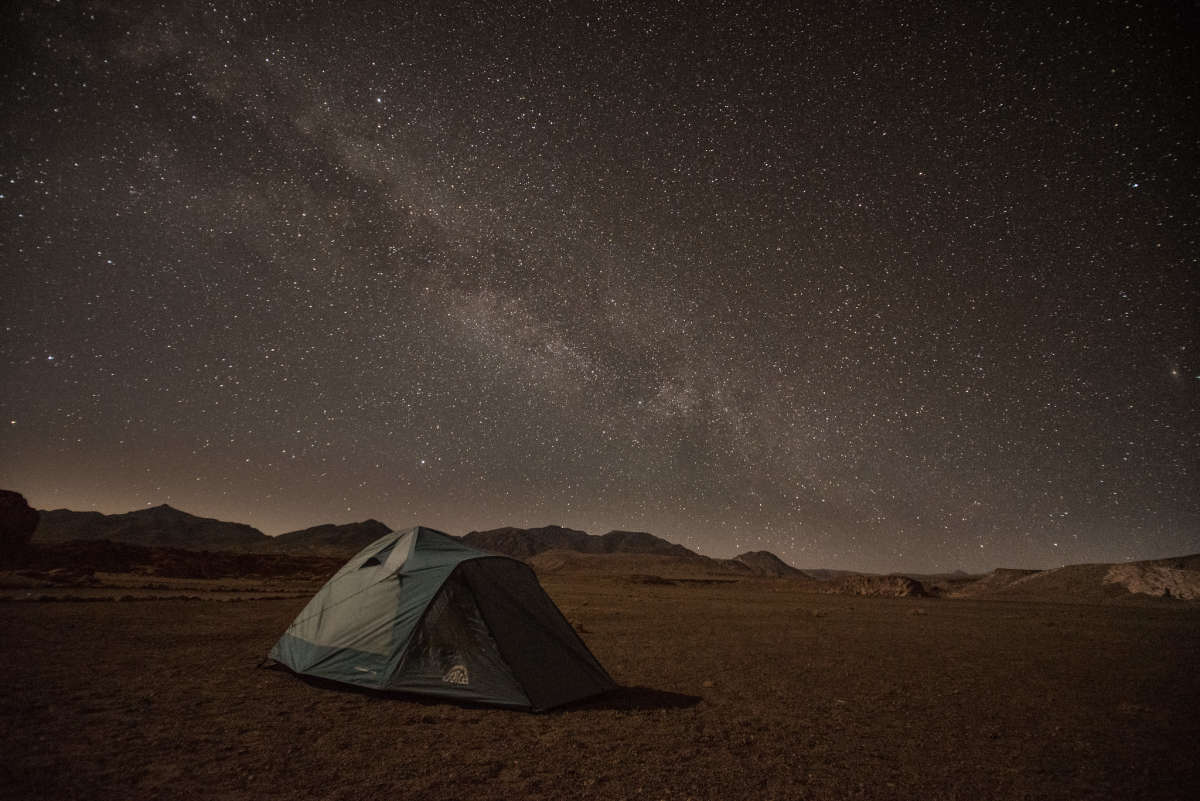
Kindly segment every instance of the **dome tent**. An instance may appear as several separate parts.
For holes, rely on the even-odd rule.
[[[268,657],[298,673],[377,690],[397,691],[536,710],[547,709],[613,689],[615,684],[539,584],[531,568],[518,560],[474,549],[441,532],[422,527],[384,535],[354,556],[318,591],[271,650]]]

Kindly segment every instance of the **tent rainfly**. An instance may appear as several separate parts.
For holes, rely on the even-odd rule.
[[[541,711],[597,694],[616,686],[539,584],[531,568],[517,560],[474,549],[443,533],[422,526],[382,536],[353,557],[319,590],[270,651],[269,657],[297,673],[377,690],[404,692]]]

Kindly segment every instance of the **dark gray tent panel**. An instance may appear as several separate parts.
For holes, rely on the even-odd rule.
[[[540,586],[528,565],[509,559],[481,559],[463,563],[460,567],[466,578],[477,590],[482,615],[495,635],[497,643],[507,663],[512,667],[533,707],[545,710],[613,687],[611,679]]]
[[[616,686],[537,582],[533,570],[519,561],[473,549],[440,532],[420,527],[383,536],[355,556],[318,592],[272,649],[269,656],[295,672],[361,686],[542,710],[600,693]]]

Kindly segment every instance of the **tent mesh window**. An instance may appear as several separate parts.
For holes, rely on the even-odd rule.
[[[508,703],[523,703],[525,695],[502,656],[481,614],[473,592],[457,570],[446,581],[430,604],[412,637],[392,684],[395,689],[427,690]]]

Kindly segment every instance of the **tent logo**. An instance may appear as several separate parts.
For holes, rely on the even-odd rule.
[[[445,683],[455,685],[465,685],[469,684],[469,676],[467,668],[463,665],[459,664],[451,667],[441,679]]]

